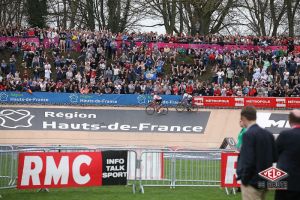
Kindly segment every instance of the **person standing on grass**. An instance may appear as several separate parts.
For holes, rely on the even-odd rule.
[[[238,135],[238,137],[236,147],[238,151],[240,151],[242,144],[242,140],[243,136],[247,129],[244,127],[243,126],[242,121],[240,121],[240,127],[242,128]]]
[[[242,140],[243,136],[247,129],[244,127],[243,126],[241,119],[239,123],[241,128],[242,128],[238,135],[238,137],[236,147],[237,151],[240,152],[242,144]],[[237,189],[238,192],[241,192],[241,188],[239,186]]]
[[[242,200],[264,200],[267,190],[266,184],[266,180],[260,177],[259,174],[262,171],[272,166],[277,159],[276,152],[276,148],[275,141],[273,135],[269,132],[263,129],[256,124],[256,110],[253,106],[248,106],[243,108],[241,112],[241,123],[242,127],[246,127],[247,129],[242,138],[242,144],[238,161],[237,172],[237,180],[241,180],[241,184]]]
[[[14,54],[13,53],[9,60],[10,72],[14,75],[16,71],[16,64],[17,62]]]
[[[277,167],[284,171],[288,174],[287,178],[280,180],[283,181],[287,181],[287,186],[286,190],[276,190],[275,195],[275,200],[300,200],[300,110],[292,110],[289,115],[289,122],[292,129],[281,132],[278,137],[276,141],[277,148],[278,152],[278,156]]]

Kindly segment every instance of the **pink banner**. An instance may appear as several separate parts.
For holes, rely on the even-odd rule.
[[[173,43],[168,43],[160,42],[154,43],[156,42],[149,42],[151,43],[146,43],[148,47],[152,49],[155,47],[159,48],[159,49],[167,47],[172,48],[177,48],[190,49],[188,48],[197,49],[208,49],[225,50],[223,49],[232,50],[256,50],[254,51],[263,50],[287,50],[287,47],[285,46],[271,46],[263,47],[265,46],[245,45],[223,45],[223,46],[216,44],[193,44]],[[122,41],[117,41],[118,47],[119,49],[120,47],[121,49]],[[142,42],[135,42],[136,46],[138,46],[138,47],[142,45]],[[129,42],[126,42],[127,45],[129,45]]]
[[[271,46],[263,47],[265,46],[244,45],[223,45],[223,46],[215,44],[193,44],[173,43],[155,42],[151,42],[149,43],[145,43],[151,50],[155,47],[159,48],[159,49],[167,47],[172,48],[177,48],[190,49],[188,48],[197,49],[203,49],[230,50],[256,50],[254,51],[263,50],[287,50],[287,46]],[[10,41],[14,43],[21,42],[25,42],[34,43],[37,45],[41,44],[40,43],[38,38],[32,38],[10,37],[0,37],[0,42],[6,42]],[[50,48],[50,46],[51,42],[55,44],[58,44],[59,40],[58,38],[54,38],[52,42],[51,39],[45,38],[44,40],[44,44],[45,48]],[[122,41],[117,41],[117,45],[120,49],[122,45]],[[139,47],[144,43],[142,42],[135,42],[135,45]],[[300,51],[300,46],[295,46],[295,51]],[[125,43],[129,46],[129,41]]]
[[[229,50],[235,50],[239,49],[240,50],[253,50],[257,51],[262,49],[265,50],[285,50],[288,48],[285,46],[268,46],[268,47],[249,45],[223,45],[223,46],[215,44],[189,44],[171,43],[159,43],[155,44],[155,43],[151,45],[157,45],[159,49],[160,48],[168,47],[173,48],[182,48],[186,49],[190,48],[195,49],[211,49],[222,50],[226,49]]]
[[[19,42],[24,43],[28,42],[29,43],[35,43],[37,47],[38,46],[39,46],[40,43],[38,38],[29,38],[13,37],[0,37],[0,42],[12,42],[14,45]]]

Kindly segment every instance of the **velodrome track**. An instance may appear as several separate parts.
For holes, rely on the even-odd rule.
[[[177,113],[174,109],[170,109],[168,115],[163,116],[157,115],[149,116],[144,112],[144,108],[128,107],[96,107],[60,106],[16,105],[1,105],[0,110],[29,110],[35,113],[35,118],[32,122],[33,126],[37,126],[36,128],[12,128],[0,127],[0,144],[37,145],[89,145],[120,146],[167,147],[190,148],[197,149],[218,148],[225,137],[231,137],[236,138],[240,129],[239,125],[240,109],[201,109],[197,112],[189,113],[190,112]],[[86,130],[72,130],[68,129],[62,130],[57,129],[53,130],[39,128],[34,122],[42,119],[46,115],[45,108],[49,114],[47,120],[51,117],[51,113],[65,112],[90,113],[97,113],[96,119],[76,119],[72,119],[56,118],[57,123],[68,121],[68,123],[77,122],[76,120],[87,122],[101,118],[101,123],[108,125],[118,123],[118,127],[122,124],[129,124],[127,127],[123,126],[123,130],[118,129],[94,131]],[[279,116],[283,116],[286,119],[288,111],[282,110],[260,110],[263,116],[272,113]],[[172,126],[181,126],[179,131],[172,131]],[[168,130],[163,130],[164,126],[159,128],[160,125],[167,125]],[[3,119],[0,114],[1,125],[3,125]],[[184,126],[188,127],[185,131],[181,130]],[[156,124],[153,128],[149,124]],[[201,126],[202,130],[200,130],[197,125]],[[55,116],[61,117],[61,113]],[[53,120],[49,119],[46,124]],[[129,125],[134,129],[128,128]],[[261,123],[266,122],[263,119]],[[133,126],[138,123],[137,127]]]

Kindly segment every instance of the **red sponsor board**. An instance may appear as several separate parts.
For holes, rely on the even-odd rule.
[[[235,102],[235,99],[231,97],[211,97],[205,96],[207,97],[195,97],[194,100],[195,104],[200,106],[211,107],[234,107]]]
[[[204,106],[204,97],[202,96],[196,96],[195,98],[194,96],[192,101],[194,102],[192,103],[198,106]]]
[[[286,98],[275,98],[276,104],[276,108],[286,108],[287,107],[286,102]]]
[[[17,189],[50,188],[75,187],[110,185],[125,185],[127,182],[127,151],[104,151],[102,152],[26,152],[19,154],[18,175]]]
[[[98,186],[102,185],[102,156],[101,152],[82,152],[78,153],[72,152],[66,152],[62,153],[54,152],[49,153],[37,152],[31,152],[27,153],[19,153],[18,180],[18,189],[47,188],[75,187],[90,186]]]
[[[300,108],[300,98],[298,97],[299,98],[295,97],[291,98],[293,97],[289,98],[286,98],[286,107],[289,108]]]
[[[245,106],[254,106],[260,108],[276,108],[276,98],[269,98],[253,97],[244,97]]]
[[[231,152],[233,153],[222,152],[221,157],[221,186],[224,187],[239,187],[240,185],[239,181],[236,180],[236,172],[238,155],[240,154]]]
[[[199,106],[208,107],[234,107],[238,108],[246,106],[254,106],[258,108],[300,108],[300,98],[296,98],[272,97],[264,97],[266,98],[260,97],[224,97],[204,96],[198,96],[193,98],[193,103]]]

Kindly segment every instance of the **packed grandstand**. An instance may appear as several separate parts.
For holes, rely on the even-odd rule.
[[[300,60],[300,55],[298,51],[299,38],[279,37],[234,36],[208,35],[204,36],[200,35],[191,36],[187,35],[160,35],[153,32],[145,33],[129,32],[114,34],[106,30],[96,31],[85,31],[46,29],[33,28],[29,29],[16,29],[10,28],[0,30],[0,57],[1,61],[0,91],[54,92],[92,94],[150,94],[155,93],[173,95],[181,95],[185,93],[200,96],[221,96],[298,97],[300,93],[300,74],[299,70]]]

